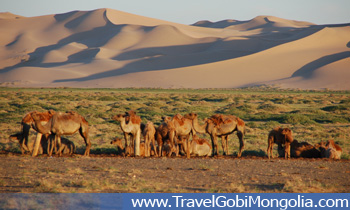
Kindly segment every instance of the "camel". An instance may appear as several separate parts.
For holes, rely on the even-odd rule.
[[[237,156],[240,157],[244,148],[244,143],[243,139],[245,134],[245,125],[244,121],[239,118],[235,116],[218,114],[212,116],[208,119],[206,119],[204,124],[200,125],[198,121],[198,115],[194,113],[187,114],[191,120],[192,118],[193,126],[194,130],[199,133],[207,133],[210,135],[212,143],[212,155],[218,155],[218,150],[217,137],[221,137],[222,141],[223,153],[224,155],[228,155],[228,135],[229,135],[236,131],[239,139],[240,145],[240,149]]]
[[[285,159],[291,158],[290,157],[290,145],[293,141],[292,132],[289,128],[283,128],[277,127],[270,131],[270,132],[268,136],[268,146],[267,150],[268,158],[273,158],[272,150],[274,142],[278,144],[278,150],[282,150],[282,145],[285,145],[284,149],[285,153],[284,152]]]
[[[140,156],[140,149],[141,129],[141,119],[139,116],[138,117],[134,111],[128,111],[130,112],[125,112],[125,114],[124,115],[120,114],[117,115],[112,117],[113,120],[120,122],[120,125],[122,130],[124,134],[125,142],[125,148],[129,147],[128,146],[128,135],[132,136],[131,137],[131,147],[134,148],[134,152],[135,156]]]
[[[192,135],[192,136],[196,134],[194,129],[193,128],[192,121],[189,117],[188,115],[183,116],[179,114],[175,114],[172,118],[167,117],[163,118],[163,121],[168,124],[169,124],[174,127],[175,131],[174,140],[170,139],[175,147],[176,151],[176,155],[177,157],[179,152],[178,143],[178,136],[183,136],[187,137],[185,140],[186,146],[187,144],[186,148],[190,149],[190,145],[189,138],[191,133]],[[187,158],[190,158],[190,153],[187,149],[186,152]]]
[[[200,138],[196,135],[194,135],[191,142],[190,141],[190,146],[189,151],[191,155],[198,156],[211,156],[212,150],[211,146],[207,140],[205,139]],[[185,151],[187,145],[185,144],[183,144]]]
[[[22,135],[17,135],[16,139],[19,141],[21,152],[23,155],[26,151],[30,152],[28,145],[29,133],[30,129],[33,128],[37,133],[36,141],[42,138],[42,134],[38,132],[37,127],[36,129],[35,124],[33,118],[32,119],[31,114],[34,112],[29,112],[22,118],[21,125],[21,131]],[[55,111],[49,110],[51,111],[41,112],[37,112],[40,117],[41,124],[46,124],[51,118],[54,112]]]
[[[38,154],[48,154],[48,152],[50,149],[51,144],[50,139],[51,138],[53,138],[49,135],[45,134],[47,135],[42,135],[40,143],[40,148],[39,146]],[[62,148],[62,153],[71,155],[76,152],[76,148],[73,142],[65,138],[61,138]],[[16,140],[21,141],[19,140],[24,139],[23,134],[24,133],[16,133],[18,134],[11,135],[10,138],[12,140]]]
[[[321,153],[321,157],[324,158],[337,159],[341,159],[342,150],[340,146],[335,143],[334,140],[328,140],[326,144],[326,142],[321,142],[315,145],[317,149],[318,148],[319,148]]]
[[[157,150],[155,147],[155,136],[156,130],[154,125],[152,122],[148,121],[145,126],[143,130],[142,128],[142,133],[144,137],[145,145],[145,156],[148,157],[150,156],[150,153],[153,148],[153,150],[156,156],[158,156]],[[152,144],[152,149],[151,147]]]
[[[64,113],[60,112],[55,113],[45,126],[40,123],[40,116],[35,112],[31,114],[32,117],[39,132],[43,134],[54,134],[55,140],[55,145],[57,142],[59,156],[61,156],[62,149],[61,144],[61,135],[72,135],[78,131],[84,140],[86,145],[86,149],[84,155],[88,157],[90,153],[91,143],[88,135],[89,127],[88,123],[84,117],[73,111]],[[37,151],[34,151],[36,149],[36,145],[41,143],[39,139],[39,142],[35,142],[34,150],[33,150],[33,154],[36,154]],[[52,155],[52,151],[54,147],[51,147],[49,153],[50,157]]]
[[[115,138],[109,143],[117,146],[117,154],[120,155],[126,156],[130,156],[134,155],[134,152],[131,146],[124,147],[122,143],[122,139],[118,138]],[[145,142],[141,142],[140,145],[140,156],[142,157],[146,157],[146,144]]]
[[[300,144],[297,140],[293,140],[293,141],[290,146],[291,148],[291,157],[298,158],[302,157],[303,158],[320,158],[321,156],[321,152],[312,145],[306,142],[300,142]],[[281,148],[278,152],[281,158],[285,156],[285,152],[283,148]]]
[[[172,154],[172,151],[174,151],[174,145],[173,141],[175,138],[175,128],[169,117],[167,117],[167,119],[164,117],[162,117],[163,121],[157,128],[156,131],[155,138],[157,142],[158,146],[158,155],[160,156],[164,155],[163,151],[166,149],[162,146],[168,145],[165,148],[170,151],[165,152],[169,158]],[[168,122],[163,122],[166,121]]]

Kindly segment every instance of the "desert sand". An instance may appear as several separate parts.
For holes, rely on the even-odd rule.
[[[227,20],[216,22],[200,21],[192,25],[185,25],[136,15],[110,9],[98,9],[91,11],[73,11],[68,13],[31,17],[24,17],[9,13],[0,13],[0,86],[19,87],[56,87],[123,88],[127,87],[178,88],[234,88],[261,85],[269,85],[286,88],[350,90],[350,24],[318,25],[306,22],[289,20],[271,16],[259,16],[247,21]]]

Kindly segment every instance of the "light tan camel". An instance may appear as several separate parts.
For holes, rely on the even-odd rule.
[[[175,137],[175,128],[173,124],[171,123],[170,118],[166,119],[163,116],[163,121],[165,120],[169,121],[167,122],[169,123],[163,122],[157,127],[155,137],[156,140],[158,145],[158,155],[161,156],[165,154],[166,153],[169,158],[171,156],[173,151],[176,152],[174,149],[175,149],[173,142],[173,141]],[[166,143],[166,149],[170,151],[168,151],[164,153],[163,152],[165,148],[162,147],[165,146]]]
[[[80,135],[82,136],[84,140],[86,145],[86,149],[84,155],[89,157],[91,145],[88,134],[89,130],[89,125],[85,118],[73,111],[64,113],[60,112],[55,113],[45,126],[41,124],[39,115],[35,112],[31,114],[35,122],[35,125],[40,133],[45,134],[54,134],[55,138],[55,145],[57,142],[58,152],[59,156],[61,156],[62,149],[61,144],[61,135],[71,135],[79,131]],[[37,154],[36,146],[40,144],[40,140],[34,144],[33,154]],[[51,147],[49,153],[50,157],[52,155],[52,151],[54,147]]]
[[[174,140],[170,139],[175,147],[176,151],[176,155],[177,157],[179,153],[178,140],[178,136],[182,136],[186,137],[185,144],[187,145],[186,148],[190,149],[190,143],[189,139],[191,134],[192,134],[192,136],[196,134],[194,129],[193,128],[192,121],[188,116],[188,115],[183,116],[180,114],[176,114],[171,118],[167,117],[163,118],[163,121],[168,124],[170,124],[174,127],[175,131]],[[190,159],[190,153],[187,149],[185,151],[188,159],[189,157]]]
[[[200,138],[196,135],[194,135],[190,143],[190,146],[189,151],[191,155],[196,156],[211,156],[212,150],[211,146],[207,140],[205,139]],[[183,144],[185,151],[187,146],[186,144],[185,144]]]
[[[47,134],[46,135],[42,135],[40,143],[40,148],[39,146],[38,154],[48,154],[48,150],[49,152],[52,145],[50,141],[52,139],[54,139]],[[67,154],[71,155],[75,153],[76,149],[76,147],[73,142],[65,138],[61,138],[62,148],[62,154]],[[16,133],[18,134],[11,135],[10,138],[12,140],[17,140],[19,141],[24,138],[23,135],[23,133]],[[28,148],[30,151],[29,147]]]
[[[158,155],[157,150],[155,146],[155,136],[156,130],[154,125],[152,122],[148,121],[145,126],[142,132],[144,138],[145,144],[145,156],[147,157],[151,156],[150,155],[152,149],[157,157]]]
[[[21,124],[21,135],[14,134],[18,136],[16,137],[19,142],[19,143],[22,155],[23,154],[27,151],[30,152],[29,147],[28,148],[29,132],[32,127],[36,132],[37,130],[37,135],[36,139],[40,139],[42,138],[42,134],[38,132],[37,127],[36,129],[35,124],[33,119],[30,114],[34,112],[29,112],[31,113],[27,113],[22,119]],[[53,111],[47,111],[45,112],[37,112],[40,117],[41,122],[43,125],[47,123],[51,118],[53,114]]]
[[[244,121],[239,118],[235,116],[229,115],[216,114],[205,120],[203,125],[200,125],[198,121],[198,115],[194,113],[187,114],[191,120],[192,118],[193,126],[194,130],[199,133],[207,133],[210,135],[212,143],[212,155],[218,155],[218,148],[217,137],[221,137],[222,141],[222,145],[224,153],[224,155],[228,155],[228,135],[229,135],[236,131],[239,139],[240,145],[240,149],[237,156],[240,157],[244,148],[244,141],[243,141],[245,133],[245,125]]]
[[[286,159],[290,158],[290,145],[293,141],[292,131],[288,128],[283,128],[277,127],[275,128],[269,132],[268,139],[268,146],[267,150],[268,158],[273,158],[272,150],[273,148],[274,143],[277,143],[278,145],[278,150],[282,150],[283,146],[281,145],[286,145],[284,146],[285,156],[284,154],[285,158]]]
[[[122,139],[118,138],[114,138],[110,143],[117,146],[117,154],[119,155],[128,156],[132,156],[134,155],[134,151],[132,147],[130,146],[124,147],[122,141]],[[140,145],[140,156],[142,157],[146,157],[146,146],[145,142],[141,142]]]
[[[337,159],[341,159],[342,150],[340,146],[333,141],[335,140],[329,140],[326,142],[321,142],[315,145],[317,149],[318,148],[319,148],[321,153],[321,157],[324,158]]]
[[[134,113],[136,112],[130,111],[123,114],[125,115],[119,114],[117,115],[112,117],[113,120],[120,122],[120,125],[124,135],[125,141],[125,149],[129,146],[127,142],[128,142],[128,137],[130,134],[131,138],[131,146],[134,150],[135,157],[136,156],[140,156],[140,149],[141,129],[141,118]]]

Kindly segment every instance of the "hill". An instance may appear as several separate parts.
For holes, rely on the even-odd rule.
[[[287,88],[318,89],[326,88],[335,89],[350,89],[350,74],[348,70],[350,53],[349,46],[350,24],[334,25],[316,25],[311,23],[284,19],[271,16],[261,16],[245,21],[226,20],[214,23],[207,21],[201,21],[189,26],[136,15],[110,9],[99,9],[90,11],[74,11],[67,13],[33,17],[23,17],[8,13],[0,14],[0,29],[4,35],[0,39],[0,85],[5,86],[36,87],[108,87],[112,88],[127,87],[197,88],[233,88],[267,84]]]

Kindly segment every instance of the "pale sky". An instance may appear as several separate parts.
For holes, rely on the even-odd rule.
[[[186,24],[192,24],[200,20],[209,20],[213,22],[228,19],[243,20],[249,20],[259,15],[270,15],[293,20],[306,21],[318,24],[350,23],[350,0],[239,0],[144,0],[45,0],[0,0],[0,12],[9,12],[28,17],[69,12],[75,10],[92,10],[102,8],[109,8],[135,14],[164,20]]]

